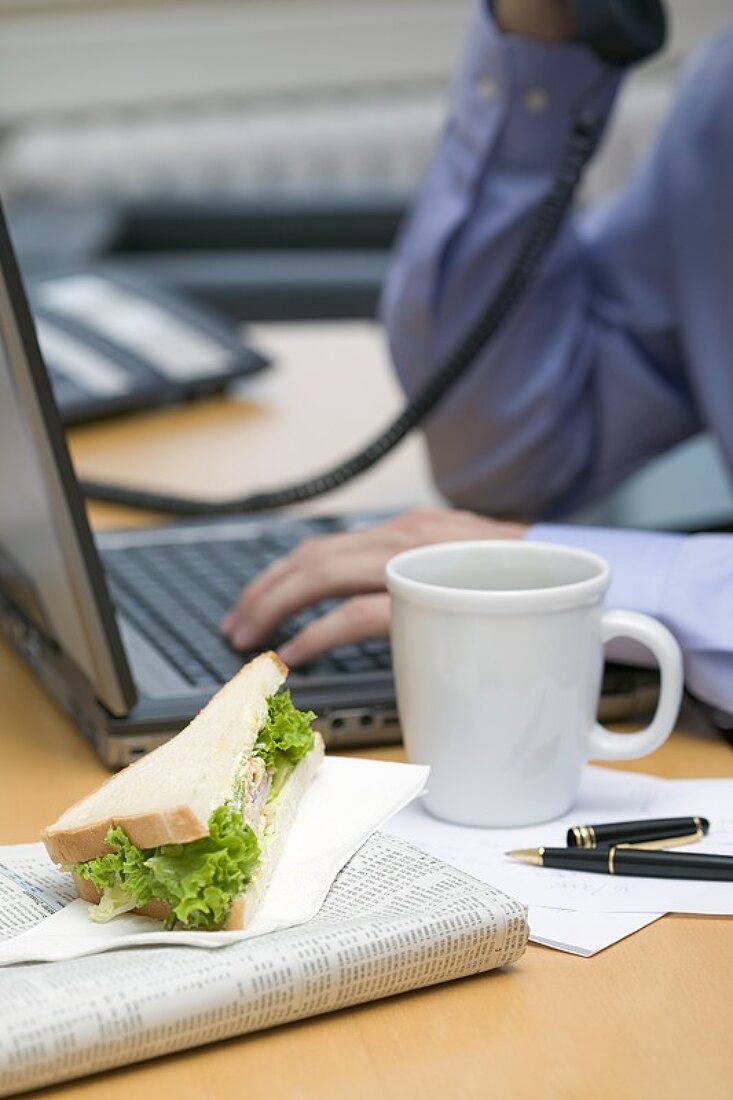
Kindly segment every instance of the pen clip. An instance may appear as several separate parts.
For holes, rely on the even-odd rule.
[[[616,848],[631,848],[639,850],[662,850],[668,848],[689,844],[701,839],[704,835],[703,829],[699,825],[694,833],[681,836],[676,836],[668,838],[658,838],[653,840],[633,842],[618,842],[612,845]]]

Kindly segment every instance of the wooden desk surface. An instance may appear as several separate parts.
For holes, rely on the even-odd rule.
[[[160,1100],[214,1100],[223,1097],[312,1100],[430,1098],[614,1098],[681,1097],[730,1098],[733,1078],[733,923],[725,918],[668,916],[589,960],[531,945],[521,961],[507,970],[410,994],[44,1090],[43,1096],[124,1100],[146,1093]],[[250,488],[269,470],[269,424],[280,420],[270,396],[276,391],[289,409],[294,395],[321,406],[316,384],[343,370],[341,397],[349,398],[353,361],[340,363],[340,351],[327,370],[323,358],[298,388],[286,389],[286,367],[261,398],[233,406],[219,402],[74,432],[73,453],[86,473],[147,477],[166,487],[204,491],[213,474],[226,492]],[[40,828],[107,774],[66,718],[39,690],[23,664],[0,646],[0,844],[33,840]],[[733,751],[693,714],[685,714],[671,740],[650,758],[620,767],[671,777],[733,776]],[[338,502],[339,508],[428,498],[421,450],[415,445]],[[290,355],[300,347],[312,353],[321,341],[333,353],[347,329],[336,325],[325,337],[300,327],[268,333]],[[303,447],[303,469],[333,455],[317,433],[315,414]],[[273,479],[301,468],[279,427],[283,453],[273,460]],[[122,520],[110,509],[96,509],[97,522]],[[333,442],[348,443],[349,427],[342,423]],[[364,403],[360,401],[354,434],[365,426]],[[244,474],[232,457],[242,453],[249,464]],[[399,759],[400,749],[370,753]],[[181,462],[180,432],[187,438],[185,461]],[[364,349],[374,337],[359,329]],[[396,398],[387,385],[384,403]],[[229,466],[218,465],[229,453]]]
[[[222,398],[80,428],[72,432],[71,447],[77,466],[86,476],[148,486],[176,493],[222,498],[268,487],[276,487],[325,470],[371,440],[401,408],[402,396],[389,369],[379,328],[369,322],[257,326],[250,334],[275,359],[275,367],[241,384],[238,399]],[[427,457],[422,441],[415,435],[359,480],[301,508],[301,512],[323,513],[360,509],[392,509],[439,500],[429,478]],[[149,522],[148,516],[95,505],[92,520],[99,525]]]

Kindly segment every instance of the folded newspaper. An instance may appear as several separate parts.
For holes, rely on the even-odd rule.
[[[306,922],[262,934],[224,933],[218,947],[208,934],[205,946],[191,945],[175,933],[166,935],[169,946],[134,946],[90,954],[41,963],[18,963],[0,968],[0,1097],[12,1094],[464,976],[480,973],[514,962],[524,953],[528,937],[526,910],[520,903],[398,839],[374,832],[340,870],[318,911]],[[80,905],[69,878],[51,865],[41,844],[0,848],[0,950],[29,941]]]

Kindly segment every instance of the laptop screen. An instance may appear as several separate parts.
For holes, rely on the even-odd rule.
[[[61,647],[88,679],[96,697],[114,714],[125,714],[136,698],[108,594],[65,442],[65,438],[38,347],[36,335],[3,214],[0,207],[0,586],[22,613]]]

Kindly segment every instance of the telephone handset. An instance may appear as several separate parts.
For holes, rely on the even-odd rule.
[[[666,20],[664,8],[659,0],[566,0],[576,32],[577,39],[584,42],[602,59],[610,64],[621,65],[631,64],[643,60],[659,50],[664,44],[666,33]]]
[[[595,111],[581,109],[573,123],[568,143],[557,166],[551,190],[536,211],[525,240],[505,280],[482,313],[478,321],[418,393],[388,427],[360,452],[321,474],[292,485],[221,502],[185,498],[91,481],[81,481],[81,489],[89,498],[181,516],[248,513],[277,509],[309,500],[329,492],[365,472],[398,445],[404,437],[428,415],[471,366],[478,352],[494,335],[526,291],[546,251],[560,227],[587,164],[595,150],[603,127],[603,117]],[[611,65],[626,65],[648,57],[662,46],[666,34],[665,13],[660,0],[566,0],[576,29],[576,37]]]

